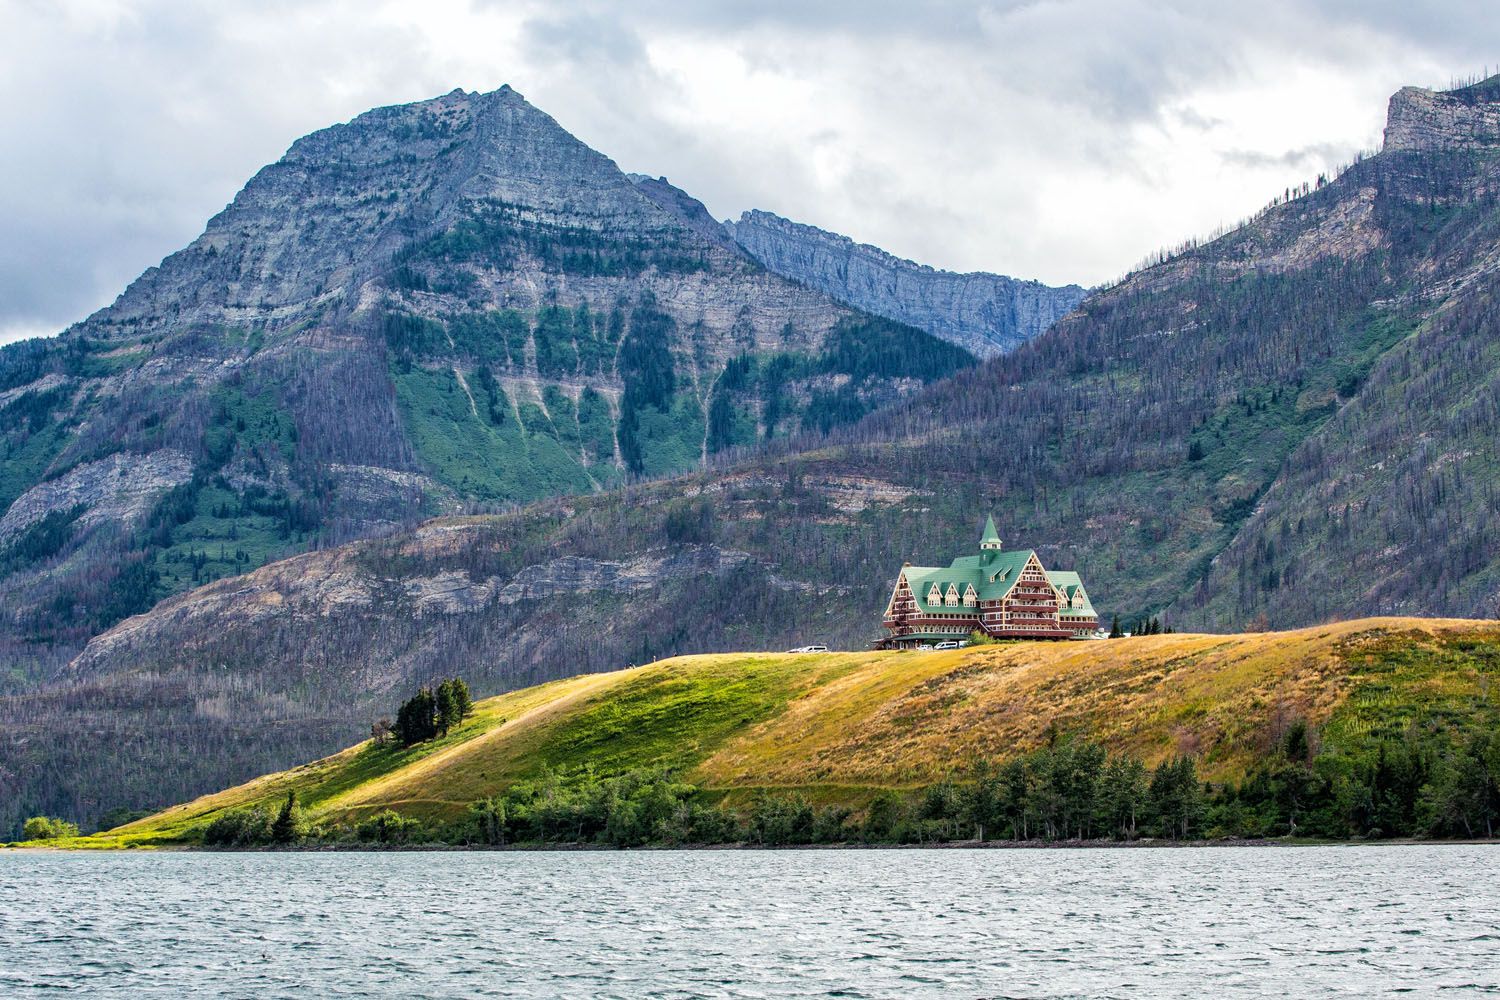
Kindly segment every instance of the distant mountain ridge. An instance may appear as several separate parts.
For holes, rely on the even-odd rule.
[[[796,280],[864,310],[917,327],[986,359],[1011,350],[1041,333],[1079,304],[1087,291],[1076,284],[1060,287],[984,272],[958,273],[940,270],[897,257],[877,247],[764,211],[745,211],[737,221],[724,221],[724,229],[756,259],[774,272]]]

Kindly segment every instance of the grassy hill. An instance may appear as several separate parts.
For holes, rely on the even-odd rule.
[[[720,654],[678,657],[627,670],[561,680],[480,701],[473,716],[445,737],[407,749],[363,743],[321,760],[201,798],[74,844],[93,848],[192,842],[217,814],[255,804],[273,809],[293,789],[314,820],[349,823],[387,809],[428,821],[457,818],[473,803],[549,771],[589,767],[606,776],[646,767],[671,769],[716,801],[735,807],[761,789],[794,790],[813,802],[861,809],[882,789],[918,789],[961,771],[982,758],[1001,760],[1040,745],[1056,730],[1100,741],[1111,753],[1135,755],[1149,764],[1185,753],[1196,757],[1205,779],[1238,780],[1297,721],[1307,722],[1324,750],[1356,752],[1413,730],[1447,729],[1457,736],[1500,725],[1500,622],[1381,617],[1280,633],[1233,635],[1174,634],[1090,643],[1011,643],[954,651],[803,654]]]

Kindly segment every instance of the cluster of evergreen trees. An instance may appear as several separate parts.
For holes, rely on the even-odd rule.
[[[914,799],[886,791],[872,801],[862,831],[869,839],[907,842],[1000,839],[1019,841],[1111,838],[1125,841],[1145,835],[1180,840],[1202,835],[1206,793],[1191,757],[1176,757],[1149,769],[1138,759],[1126,756],[1110,757],[1100,744],[1052,736],[1047,745],[1031,753],[1015,756],[1000,764],[981,762],[965,778],[946,780],[930,787]]]
[[[870,838],[906,841],[999,838],[1021,840],[1262,837],[1298,836],[1334,839],[1407,837],[1490,838],[1500,829],[1500,735],[1481,728],[1460,737],[1444,732],[1412,732],[1398,740],[1381,740],[1356,749],[1314,749],[1314,735],[1305,722],[1293,721],[1277,744],[1238,782],[1202,783],[1191,757],[1177,757],[1148,770],[1137,758],[1110,756],[1097,744],[1060,738],[1032,753],[1014,757],[997,766],[981,764],[967,780],[938,783],[914,800],[888,793],[873,802],[863,832]]]
[[[1314,735],[1303,722],[1292,723],[1276,753],[1265,756],[1241,783],[1215,789],[1210,832],[1234,835],[1288,835],[1332,838],[1381,837],[1492,838],[1500,829],[1500,732],[1478,727],[1463,735],[1414,729],[1397,739],[1380,740],[1354,751],[1314,748]]]
[[[1175,632],[1172,627],[1164,625],[1160,618],[1152,616],[1143,617],[1128,631],[1122,629],[1118,613],[1112,616],[1109,639],[1122,638],[1128,635],[1137,636],[1167,634]]]
[[[374,737],[381,742],[388,731],[404,748],[445,734],[472,712],[472,701],[469,687],[463,679],[454,677],[443,681],[434,688],[425,686],[399,707],[394,726],[386,725],[383,720],[374,727]]]

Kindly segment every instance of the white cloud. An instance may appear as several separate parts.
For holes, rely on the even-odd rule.
[[[1249,7],[1170,0],[1056,0],[912,5],[885,0],[757,3],[431,0],[421,4],[343,0],[238,0],[210,5],[149,0],[0,0],[0,130],[8,139],[0,168],[0,340],[60,327],[110,300],[134,275],[191,239],[252,173],[305,133],[375,106],[509,83],[587,142],[631,170],[668,176],[723,217],[760,207],[844,233],[930,264],[1089,284],[1112,278],[1152,250],[1247,215],[1286,186],[1306,180],[1378,142],[1386,97],[1404,83],[1438,85],[1500,56],[1500,26],[1477,1],[1430,4],[1271,0]]]

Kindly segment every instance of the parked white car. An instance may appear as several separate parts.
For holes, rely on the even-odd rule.
[[[942,650],[957,649],[963,647],[967,643],[951,640],[937,643],[933,648],[937,650]]]
[[[806,645],[789,650],[788,652],[793,654],[804,653],[821,653],[828,652],[829,648],[825,645]]]

